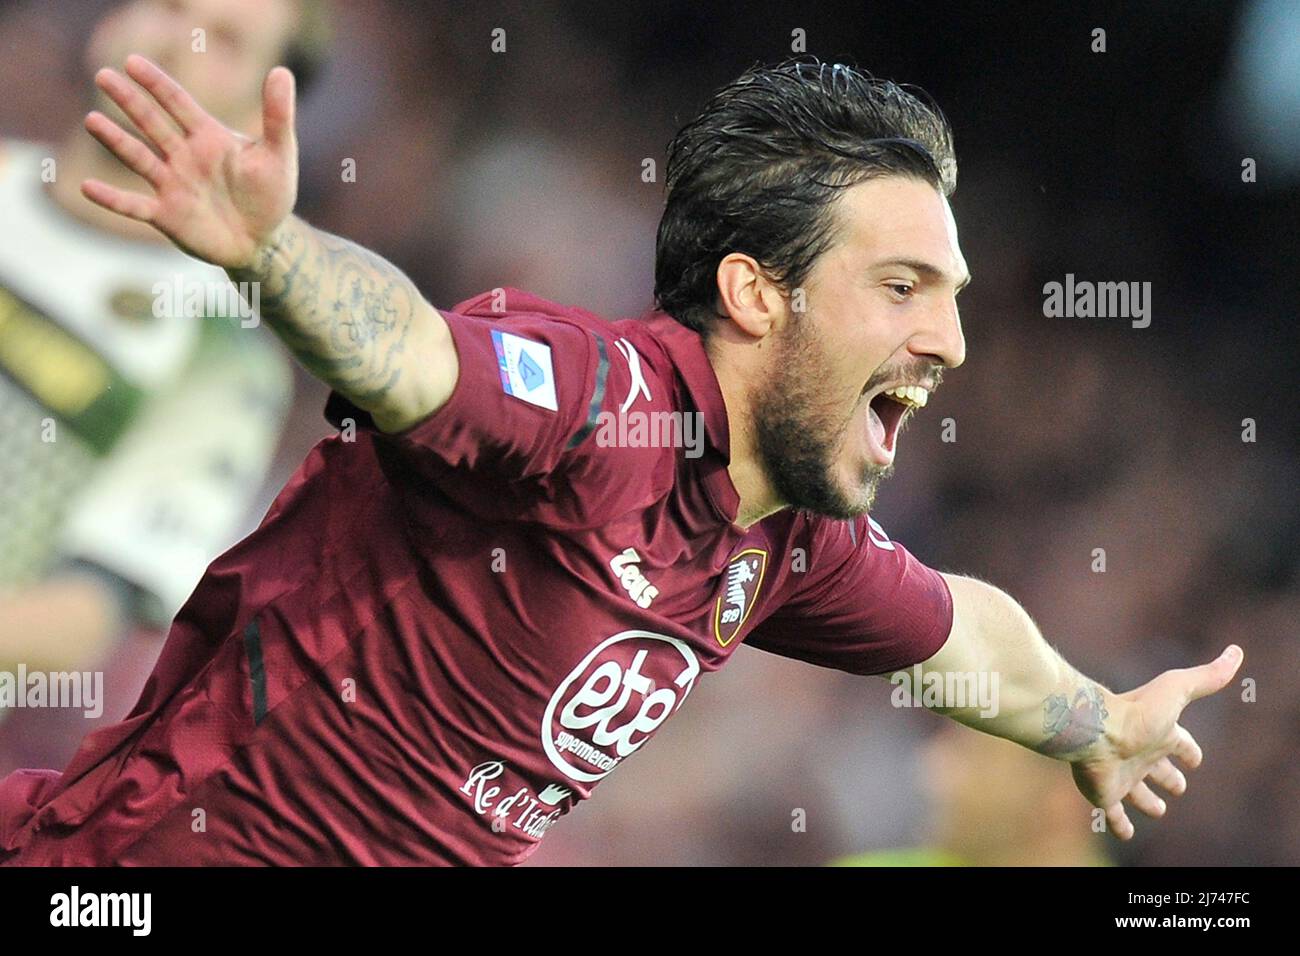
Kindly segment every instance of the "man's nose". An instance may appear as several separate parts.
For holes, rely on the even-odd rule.
[[[949,369],[959,367],[965,360],[966,350],[959,312],[955,301],[950,301],[934,310],[928,318],[925,327],[915,334],[909,344],[910,351],[915,355],[936,361]]]

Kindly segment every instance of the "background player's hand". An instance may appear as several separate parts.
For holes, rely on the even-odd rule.
[[[126,76],[107,68],[96,73],[96,84],[123,110],[145,139],[143,143],[101,112],[91,112],[85,119],[85,128],[125,165],[151,185],[153,196],[124,190],[93,179],[84,181],[81,192],[90,200],[118,214],[153,225],[187,253],[218,266],[235,269],[249,264],[258,248],[294,208],[297,186],[297,146],[294,131],[294,80],[289,70],[278,66],[269,73],[263,87],[263,137],[255,142],[229,129],[207,114],[179,84],[146,58],[134,54],[126,60]]]
[[[1075,783],[1088,801],[1104,810],[1110,831],[1123,841],[1132,838],[1134,828],[1121,801],[1125,799],[1149,817],[1162,817],[1166,808],[1165,801],[1151,790],[1149,782],[1178,797],[1186,790],[1186,778],[1170,758],[1175,758],[1191,770],[1200,765],[1203,753],[1191,734],[1177,722],[1188,703],[1223,689],[1232,679],[1244,658],[1242,650],[1231,644],[1216,660],[1200,666],[1166,671],[1141,687],[1127,693],[1113,696],[1106,702],[1115,719],[1114,730],[1107,733],[1100,746],[1072,764]]]

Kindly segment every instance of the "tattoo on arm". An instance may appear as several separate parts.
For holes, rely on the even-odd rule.
[[[401,377],[401,359],[416,309],[422,299],[412,283],[392,264],[356,244],[293,221],[249,268],[229,272],[234,282],[258,281],[261,315],[310,372],[363,408],[380,404]]]
[[[1086,748],[1097,740],[1104,731],[1104,721],[1109,716],[1101,690],[1096,685],[1089,685],[1076,691],[1072,702],[1063,694],[1050,695],[1044,702],[1044,731],[1048,736],[1039,751],[1053,757]]]

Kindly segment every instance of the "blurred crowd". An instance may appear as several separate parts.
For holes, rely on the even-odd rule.
[[[752,63],[791,55],[792,31],[806,30],[807,51],[924,87],[954,123],[961,174],[953,204],[974,283],[961,299],[969,356],[902,437],[897,473],[882,486],[874,518],[929,565],[984,578],[1017,597],[1070,662],[1115,691],[1132,689],[1166,669],[1209,661],[1230,641],[1246,650],[1240,685],[1190,707],[1185,720],[1207,757],[1163,822],[1137,819],[1138,837],[1126,846],[1099,834],[1065,767],[920,711],[890,706],[890,686],[746,650],[699,688],[654,741],[547,836],[530,864],[822,864],[834,861],[1148,865],[1300,863],[1300,545],[1300,413],[1294,395],[1298,171],[1276,164],[1243,183],[1241,158],[1269,153],[1235,125],[1252,27],[1278,4],[1190,4],[1175,26],[1143,13],[1110,14],[1107,53],[1092,53],[1089,17],[1034,7],[1033,30],[1005,31],[994,17],[903,15],[885,31],[855,3],[708,9],[694,4],[473,4],[355,0],[335,5],[328,61],[299,108],[303,168],[299,214],[391,258],[442,308],[502,284],[618,318],[649,309],[665,144],[712,90]],[[59,144],[81,122],[91,86],[84,47],[108,3],[63,1],[0,3],[0,85],[13,92],[0,103],[0,141]],[[110,695],[101,721],[51,712],[14,714],[0,722],[0,776],[17,766],[61,766],[87,730],[130,709],[164,631],[144,616],[101,659]],[[272,416],[283,424],[226,542],[248,531],[313,443],[330,432],[321,414],[326,390],[295,365],[292,401]],[[1138,330],[1122,319],[1045,318],[1042,285],[1065,277],[1153,283],[1153,324]],[[505,51],[493,53],[494,28],[504,29]]]

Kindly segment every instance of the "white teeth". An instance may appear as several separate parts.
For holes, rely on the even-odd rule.
[[[884,394],[897,398],[911,405],[919,408],[925,406],[928,400],[928,391],[921,386],[901,386],[885,390]]]

